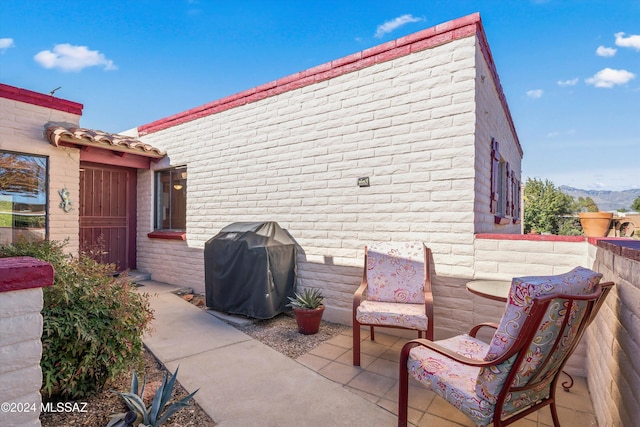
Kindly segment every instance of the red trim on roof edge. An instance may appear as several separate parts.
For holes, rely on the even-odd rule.
[[[227,110],[332,78],[416,52],[428,49],[476,34],[480,42],[481,50],[490,69],[502,104],[521,156],[523,153],[507,103],[497,73],[484,32],[479,13],[475,13],[424,30],[314,67],[253,88],[194,108],[138,127],[138,134],[142,136]]]
[[[39,106],[75,114],[81,116],[83,108],[83,104],[32,91],[0,83],[0,98],[4,98],[26,103]]]

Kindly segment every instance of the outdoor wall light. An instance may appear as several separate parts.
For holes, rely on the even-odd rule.
[[[173,187],[175,190],[181,190],[183,187],[183,185],[181,184],[174,184]]]
[[[358,177],[357,185],[360,187],[369,187],[370,185],[369,177],[360,177],[359,179]]]

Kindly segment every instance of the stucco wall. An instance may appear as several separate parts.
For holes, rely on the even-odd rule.
[[[190,284],[203,292],[202,251],[205,241],[227,224],[238,221],[277,220],[299,242],[299,285],[323,287],[327,298],[327,319],[349,322],[352,296],[360,279],[364,244],[371,241],[422,240],[433,250],[436,270],[440,275],[470,274],[473,265],[475,88],[476,37],[472,36],[405,56],[140,137],[143,141],[168,151],[171,165],[188,165],[187,242],[170,242],[147,238],[146,234],[152,230],[152,207],[139,205],[138,268],[152,273],[155,280]],[[140,174],[139,199],[151,200],[151,176]],[[370,188],[357,186],[358,177],[370,177]]]
[[[0,149],[14,152],[47,156],[49,160],[48,201],[49,239],[58,240],[70,239],[66,250],[70,252],[77,252],[79,243],[79,218],[78,214],[79,172],[79,150],[71,148],[54,147],[47,142],[44,136],[45,125],[50,122],[61,122],[78,125],[80,116],[78,115],[11,99],[0,97]],[[61,200],[58,191],[63,188],[69,189],[72,201],[75,205],[72,211],[65,213],[58,205]]]

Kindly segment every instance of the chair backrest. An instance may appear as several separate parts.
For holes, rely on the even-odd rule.
[[[584,330],[591,318],[591,304],[583,298],[594,293],[602,276],[601,274],[582,267],[578,267],[563,275],[513,278],[505,311],[485,357],[486,361],[497,360],[512,352],[516,346],[523,346],[519,351],[507,359],[492,366],[481,368],[476,385],[476,393],[481,397],[495,404],[508,378],[512,387],[524,387],[519,397],[527,400],[546,393],[553,379],[575,347]],[[532,311],[535,305],[536,300],[538,312],[543,301],[546,308],[534,317]],[[532,385],[533,389],[528,389],[528,385]]]
[[[427,275],[426,246],[421,242],[384,242],[370,245],[366,249],[367,299],[375,301],[409,303],[425,303],[424,293]]]

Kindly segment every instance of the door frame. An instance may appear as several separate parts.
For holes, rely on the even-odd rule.
[[[125,257],[127,265],[118,270],[120,271],[136,269],[137,259],[137,168],[118,166],[110,164],[91,162],[80,160],[80,169],[87,167],[102,169],[123,171],[127,173],[126,177],[126,192],[127,214],[125,253]],[[79,235],[80,233],[80,222],[81,216],[79,212]]]

